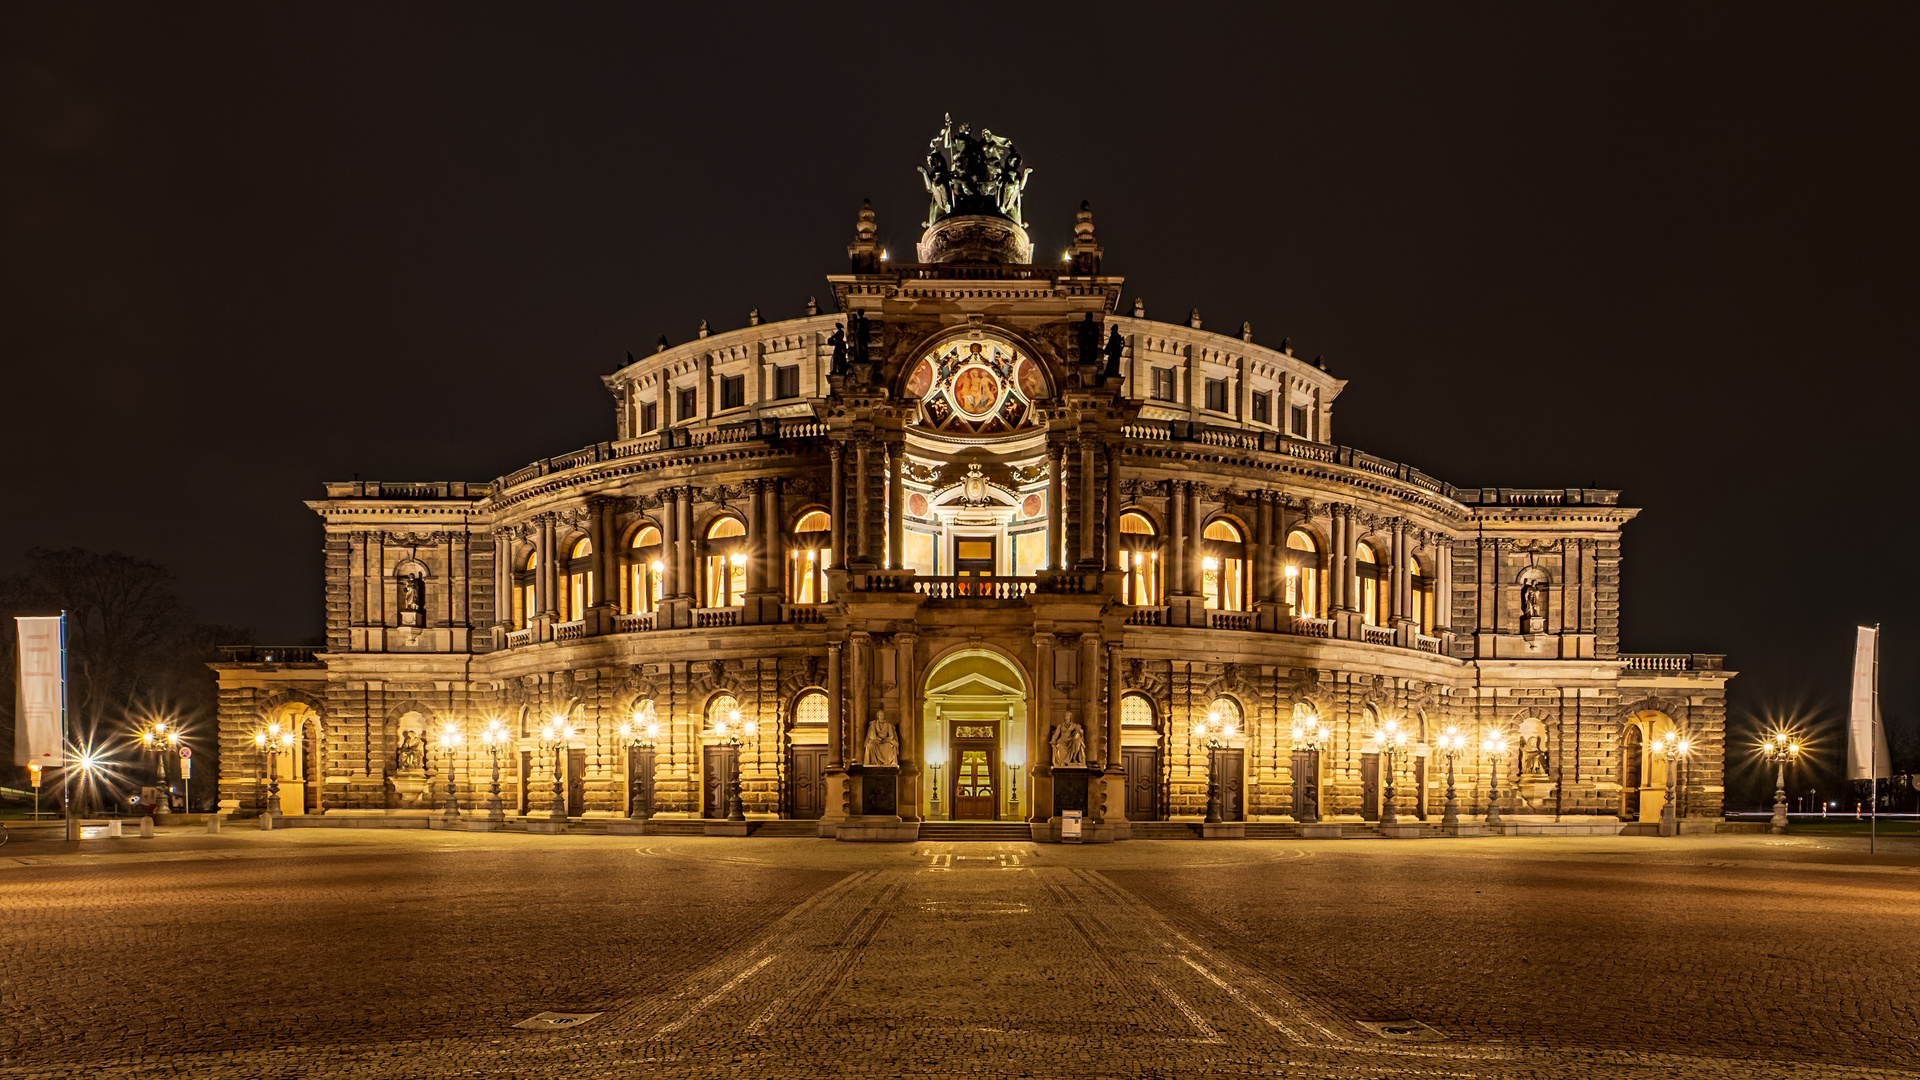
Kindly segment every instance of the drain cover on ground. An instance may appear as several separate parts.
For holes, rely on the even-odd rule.
[[[1398,1041],[1431,1041],[1440,1040],[1445,1037],[1436,1030],[1416,1020],[1407,1019],[1388,1021],[1355,1021],[1358,1026],[1383,1038]]]
[[[543,1012],[513,1025],[515,1028],[538,1031],[549,1031],[562,1030],[577,1027],[602,1014],[599,1013],[573,1013]]]

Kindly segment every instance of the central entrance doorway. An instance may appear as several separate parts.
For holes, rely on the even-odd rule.
[[[1032,799],[1025,768],[1029,742],[1025,675],[1005,655],[974,646],[947,655],[929,667],[920,731],[928,762],[944,766],[939,785],[928,783],[921,789],[919,809],[930,820],[983,821],[1023,821],[1032,811]],[[991,565],[979,576],[991,575]]]
[[[994,820],[998,819],[999,761],[997,727],[993,725],[955,725],[951,753],[953,771],[950,801],[954,820]]]
[[[995,573],[996,549],[996,537],[956,537],[955,542],[955,576],[962,579],[969,578],[993,577]],[[960,587],[961,595],[967,595],[969,588],[963,583]]]

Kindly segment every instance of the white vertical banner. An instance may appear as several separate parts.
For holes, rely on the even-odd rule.
[[[16,730],[15,761],[17,765],[61,766],[65,764],[62,733],[65,698],[64,617],[47,617],[16,617],[18,644],[16,688]]]
[[[1888,748],[1883,727],[1878,716],[1877,675],[1878,629],[1858,626],[1853,671],[1847,749],[1847,779],[1885,779],[1891,775]]]

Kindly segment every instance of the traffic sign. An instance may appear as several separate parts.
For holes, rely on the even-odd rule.
[[[179,748],[179,756],[183,759],[190,759],[192,755],[190,747],[182,744]]]

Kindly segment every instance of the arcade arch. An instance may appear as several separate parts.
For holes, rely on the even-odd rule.
[[[996,651],[969,647],[949,655],[932,666],[926,678],[920,738],[928,762],[944,765],[938,782],[923,785],[920,812],[931,820],[1020,820],[1032,807],[1031,786],[1025,769],[1032,740],[1029,722],[1026,679],[1014,661]]]

